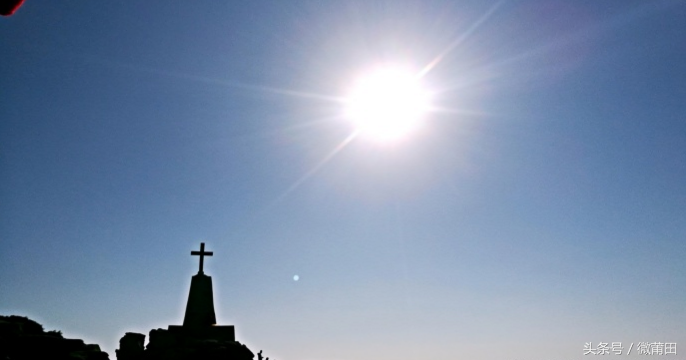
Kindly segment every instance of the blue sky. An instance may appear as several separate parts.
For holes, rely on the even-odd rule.
[[[0,300],[0,313],[26,315],[69,336],[100,344],[113,358],[120,336],[181,323],[190,279],[197,270],[197,258],[189,256],[202,240],[215,255],[205,261],[206,274],[213,276],[218,322],[236,325],[237,339],[275,359],[400,359],[449,358],[538,360],[583,358],[584,342],[673,342],[686,347],[686,264],[686,20],[684,1],[278,1],[169,3],[158,1],[133,4],[28,0],[13,16],[0,19]],[[423,79],[434,94],[434,106],[421,131],[390,145],[357,138],[340,147],[353,131],[340,101],[357,75],[380,63],[401,63],[420,69],[439,57],[440,61]]]

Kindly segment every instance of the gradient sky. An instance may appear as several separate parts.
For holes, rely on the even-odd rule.
[[[682,358],[686,350],[686,1],[534,1],[282,1],[116,2],[27,0],[15,15],[0,20],[0,314],[26,315],[69,336],[100,344],[115,359],[114,349],[125,332],[140,332],[181,323],[191,276],[197,272],[197,258],[189,255],[203,241],[214,256],[205,260],[205,272],[213,277],[218,323],[235,325],[238,340],[276,360],[583,359],[584,342],[676,342]],[[340,147],[353,128],[343,117],[342,99],[358,74],[380,63],[397,63],[421,68],[439,58],[436,66],[423,78],[434,93],[434,110],[420,131],[390,146],[358,138]]]

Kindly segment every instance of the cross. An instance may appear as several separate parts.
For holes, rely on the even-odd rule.
[[[204,250],[205,246],[204,242],[201,242],[200,251],[191,251],[191,255],[199,255],[200,257],[199,274],[203,274],[203,270],[204,256],[212,256],[214,252],[205,252]]]

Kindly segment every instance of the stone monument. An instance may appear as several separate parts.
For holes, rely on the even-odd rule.
[[[199,271],[196,275],[192,276],[190,289],[183,322],[183,325],[170,325],[167,330],[163,329],[154,329],[150,331],[149,343],[144,350],[143,346],[145,335],[134,333],[127,333],[120,339],[120,349],[116,350],[117,360],[191,360],[202,359],[253,360],[254,354],[246,346],[236,341],[234,326],[222,326],[216,324],[211,277],[203,273],[204,256],[212,256],[213,252],[205,251],[205,244],[201,242],[200,251],[191,251],[191,255],[196,255],[200,257]]]
[[[199,337],[206,337],[220,340],[235,341],[235,335],[234,326],[220,326],[216,324],[216,318],[214,308],[212,285],[212,280],[210,276],[204,274],[203,270],[204,260],[204,256],[212,256],[214,252],[205,252],[205,243],[201,243],[200,251],[192,251],[191,255],[198,255],[200,258],[198,273],[192,277],[190,289],[184,318],[183,325],[170,325],[168,329],[172,333],[189,335]]]

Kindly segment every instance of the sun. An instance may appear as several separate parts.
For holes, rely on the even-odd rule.
[[[346,100],[346,118],[352,122],[357,134],[381,142],[387,142],[404,138],[415,130],[421,125],[429,110],[430,100],[429,92],[425,89],[418,74],[406,68],[395,66],[384,66],[375,69],[361,77],[355,83]]]

